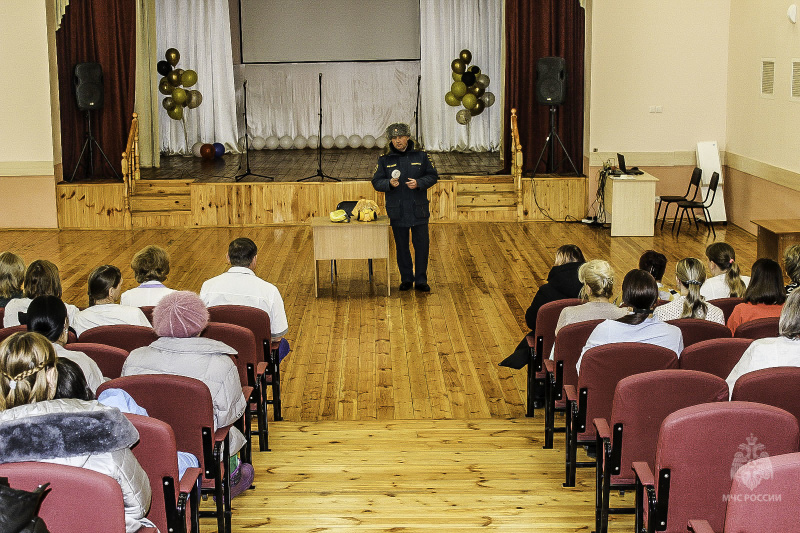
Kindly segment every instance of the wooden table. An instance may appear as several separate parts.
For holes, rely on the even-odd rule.
[[[757,235],[757,258],[769,258],[781,263],[783,254],[787,247],[794,244],[800,244],[800,220],[796,219],[778,219],[768,220],[761,219],[750,221],[758,226]]]
[[[660,180],[645,172],[641,175],[608,176],[605,184],[604,195],[606,218],[605,222],[611,224],[611,236],[654,236],[655,194],[656,183]]]
[[[319,274],[319,261],[324,260],[353,259],[386,259],[387,281],[387,295],[390,295],[389,226],[389,219],[385,215],[372,222],[360,222],[356,221],[336,223],[332,222],[329,217],[313,217],[310,222],[313,232],[315,296],[318,296]]]

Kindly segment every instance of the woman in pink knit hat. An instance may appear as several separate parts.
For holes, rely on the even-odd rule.
[[[122,371],[122,376],[149,374],[167,374],[184,376],[200,380],[208,386],[212,397],[215,423],[215,429],[231,425],[243,416],[246,405],[237,368],[231,357],[237,353],[234,349],[217,340],[200,337],[209,320],[208,310],[197,294],[189,291],[180,291],[165,295],[155,307],[153,313],[153,328],[160,338],[148,346],[133,350],[126,359]],[[254,474],[252,464],[240,463],[232,475],[231,497],[238,495],[252,484]],[[231,456],[237,453],[245,443],[244,437],[238,429],[231,427],[229,435]]]

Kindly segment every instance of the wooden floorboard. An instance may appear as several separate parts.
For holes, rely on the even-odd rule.
[[[665,281],[672,280],[676,261],[687,256],[701,257],[711,237],[693,229],[676,237],[668,229],[650,238],[610,238],[608,231],[580,224],[524,222],[431,224],[430,294],[396,291],[400,278],[391,259],[392,296],[387,296],[383,261],[376,261],[371,282],[365,260],[339,260],[337,280],[331,285],[329,262],[320,263],[320,298],[314,298],[311,233],[309,226],[197,229],[0,231],[0,250],[15,250],[26,262],[47,257],[60,267],[65,301],[87,306],[86,279],[92,268],[107,262],[122,268],[125,289],[136,286],[128,264],[134,252],[148,244],[162,245],[171,255],[172,267],[167,286],[198,292],[203,281],[224,271],[227,244],[237,236],[250,236],[260,248],[256,273],[277,285],[284,297],[290,328],[287,337],[294,350],[282,365],[284,422],[270,424],[272,453],[255,453],[256,489],[235,500],[234,531],[458,531],[474,529],[513,531],[590,531],[593,527],[593,472],[580,470],[576,489],[562,489],[563,436],[557,435],[555,450],[541,450],[542,419],[525,419],[525,373],[496,366],[527,332],[523,315],[537,287],[545,281],[558,245],[577,243],[588,257],[609,259],[620,281],[645,249],[661,250],[669,259]],[[718,239],[733,244],[744,275],[756,257],[756,238],[733,225],[717,228]],[[611,531],[630,531],[631,517],[616,517]],[[203,533],[213,531],[213,521],[203,521]]]

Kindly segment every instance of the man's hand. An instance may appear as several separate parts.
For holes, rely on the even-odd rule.
[[[393,187],[395,187],[399,186],[399,177],[394,177],[390,179],[390,185]]]
[[[415,189],[418,187],[416,179],[408,179],[406,183],[409,189]]]

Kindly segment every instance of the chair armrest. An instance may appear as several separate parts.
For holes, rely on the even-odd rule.
[[[280,344],[280,340],[276,341],[271,341],[270,346],[271,350],[276,351],[274,350],[278,350]]]
[[[262,361],[257,364],[256,368],[256,372],[257,376],[261,376],[263,374],[268,371],[268,367],[269,363],[265,361]]]
[[[251,400],[253,394],[254,388],[255,387],[249,386],[242,386],[242,390],[244,398],[249,402],[252,401],[259,401],[257,400]]]
[[[227,426],[222,428],[217,429],[214,434],[214,438],[215,442],[221,442],[227,439],[229,431],[231,426]]]
[[[543,365],[547,373],[554,374],[555,370],[555,361],[550,359],[543,359]]]
[[[715,533],[711,527],[708,521],[704,520],[688,520],[688,530],[694,533]]]
[[[179,491],[182,493],[190,493],[195,487],[199,477],[202,475],[202,469],[195,467],[191,467],[186,469],[183,476],[180,480],[179,485]]]
[[[649,466],[646,462],[635,462],[632,464],[632,468],[639,483],[645,487],[655,487],[654,476]]]
[[[606,419],[602,418],[593,418],[593,424],[596,430],[597,436],[601,439],[611,441],[611,433],[610,428]]]
[[[566,399],[569,402],[577,402],[578,397],[575,385],[565,385],[563,388]]]
[[[525,339],[527,343],[530,348],[535,348],[536,339],[534,335],[526,335]]]

